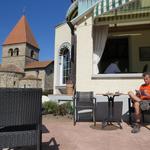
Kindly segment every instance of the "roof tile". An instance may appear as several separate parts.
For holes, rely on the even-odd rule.
[[[26,43],[30,44],[35,47],[38,48],[38,45],[36,41],[30,28],[25,16],[22,16],[18,23],[16,25],[10,33],[6,39],[3,45],[15,44],[20,43]]]
[[[46,67],[54,61],[36,61],[34,62],[33,62],[29,64],[26,65],[25,69],[29,69],[40,68],[45,68]]]
[[[9,65],[0,65],[0,71],[4,72],[2,71],[7,72],[13,72],[20,73],[24,73],[22,69],[18,68],[16,65],[12,64],[7,64]]]

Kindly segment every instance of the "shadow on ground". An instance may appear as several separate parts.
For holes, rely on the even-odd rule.
[[[42,124],[42,133],[49,133],[49,131],[44,124],[43,126]]]
[[[107,126],[103,128],[101,124],[100,126],[99,124],[95,126],[93,125],[91,125],[90,128],[97,130],[108,130],[108,131],[120,129],[120,127],[115,124],[113,124],[107,125]]]
[[[60,144],[57,143],[55,138],[53,137],[48,141],[50,142],[46,142],[42,143],[42,150],[59,150],[59,148]],[[34,146],[30,147],[18,148],[13,149],[16,150],[36,150],[36,147]]]
[[[52,138],[51,138],[49,142],[45,143],[42,144],[42,150],[59,150],[59,148],[60,144],[57,143],[54,137]]]

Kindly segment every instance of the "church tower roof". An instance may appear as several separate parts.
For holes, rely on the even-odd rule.
[[[4,43],[2,44],[5,45],[15,44],[22,43],[27,43],[35,47],[35,48],[39,48],[37,43],[31,30],[27,21],[26,17],[23,15],[19,21],[13,29],[9,34]]]

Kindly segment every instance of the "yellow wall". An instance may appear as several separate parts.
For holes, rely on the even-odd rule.
[[[60,47],[63,43],[67,42],[71,44],[71,34],[69,26],[68,27],[67,23],[63,23],[65,24],[62,24],[56,27],[55,32],[55,56],[54,61],[55,59],[54,66],[54,94],[60,94],[60,92],[56,87],[56,86],[60,86],[60,70],[59,66],[60,68],[59,61],[59,53]]]
[[[139,87],[141,83],[142,85],[143,81],[141,74],[131,74],[133,75],[127,74],[119,77],[106,77],[99,75],[95,76],[98,78],[93,78],[92,71],[92,62],[93,48],[92,27],[92,17],[87,17],[86,23],[85,25],[85,20],[81,21],[77,26],[77,32],[76,30],[77,38],[77,58],[76,73],[76,77],[77,81],[76,82],[76,86],[77,90],[82,91],[93,91],[96,93],[112,92],[119,91],[125,93],[126,93],[130,90],[134,90],[139,88]],[[143,34],[142,35],[136,36],[131,36],[129,39],[130,54],[129,55],[131,54],[130,61],[132,68],[136,71],[138,71],[139,67],[143,65],[143,62],[139,62],[138,60],[139,56],[137,55],[139,47],[142,46],[150,46],[150,44],[148,36],[150,35],[150,31],[141,31],[139,32]]]
[[[150,0],[141,0],[142,6],[142,7],[146,7],[150,6]]]

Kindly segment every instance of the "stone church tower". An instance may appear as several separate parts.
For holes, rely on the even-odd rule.
[[[39,50],[38,45],[35,39],[29,26],[25,16],[22,16],[18,23],[16,25],[10,33],[6,39],[3,45],[2,54],[2,65],[5,65],[12,64],[22,69],[23,72],[24,70],[26,65],[35,61],[38,61],[39,57]]]
[[[22,16],[18,23],[16,25],[9,34],[3,44],[2,53],[2,64],[0,64],[0,87],[10,87],[31,88],[42,88],[44,92],[45,91],[52,92],[53,88],[53,75],[54,61],[39,61],[39,48],[37,43],[30,28],[25,16]]]

